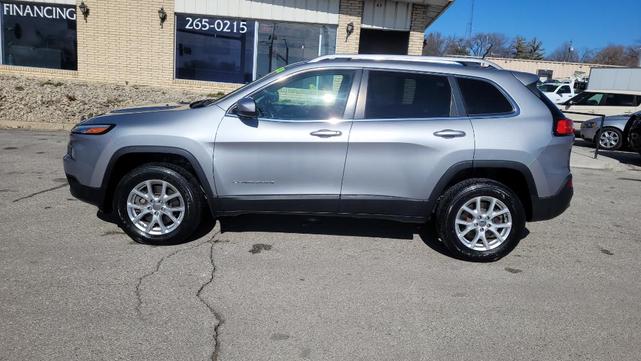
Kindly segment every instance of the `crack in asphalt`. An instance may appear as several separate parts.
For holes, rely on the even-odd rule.
[[[142,290],[141,288],[144,281],[155,274],[159,271],[164,261],[178,254],[198,247],[209,242],[210,241],[206,241],[201,243],[187,247],[176,250],[160,258],[157,262],[153,270],[149,272],[138,278],[135,288],[135,292],[137,300],[137,303],[135,307],[136,312],[138,316],[141,320],[145,320],[142,310],[143,303],[142,294]]]
[[[216,270],[213,253],[215,244],[221,242],[215,239],[222,232],[218,231],[213,234],[211,238],[204,242],[188,247],[176,250],[160,258],[157,262],[153,270],[138,278],[135,289],[135,293],[137,298],[136,311],[138,318],[144,321],[145,318],[142,312],[142,307],[144,303],[142,297],[142,285],[146,279],[157,273],[161,268],[163,263],[170,258],[180,253],[191,250],[206,244],[210,244],[209,253],[209,260],[211,267],[211,271],[209,279],[201,285],[196,293],[198,299],[209,311],[214,316],[216,323],[214,327],[212,338],[214,345],[211,355],[211,361],[218,361],[220,349],[220,342],[218,338],[219,334],[219,328],[224,324],[225,320],[219,312],[202,297],[202,293],[207,286],[213,283],[214,277]]]
[[[23,197],[18,198],[12,201],[14,203],[21,201],[25,199],[31,198],[38,195],[52,191],[62,188],[68,185],[66,182],[65,183],[57,186],[40,191],[33,193],[30,194]]]
[[[203,284],[201,286],[195,295],[207,308],[214,317],[217,323],[216,323],[212,337],[214,343],[214,347],[210,359],[213,361],[218,361],[220,349],[219,332],[220,327],[226,322],[220,313],[202,297],[202,293],[205,288],[213,283],[214,277],[216,270],[213,253],[215,244],[220,242],[214,238],[221,233],[217,232],[206,242],[210,244],[209,258],[211,267],[211,272],[209,280]]]

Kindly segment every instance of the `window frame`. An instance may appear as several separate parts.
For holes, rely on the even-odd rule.
[[[248,97],[252,98],[257,93],[279,82],[284,82],[294,77],[303,76],[310,73],[314,73],[334,71],[353,71],[354,74],[350,91],[349,91],[345,108],[343,115],[338,122],[347,121],[353,121],[358,94],[363,78],[363,68],[353,66],[345,67],[328,67],[324,67],[303,69],[278,77],[278,76],[257,88],[242,96],[229,107],[225,115],[229,117],[239,118],[235,113],[238,100]],[[311,120],[273,119],[257,117],[259,121],[277,122],[286,123],[334,123],[330,120]]]
[[[459,96],[458,87],[452,75],[444,73],[425,71],[421,71],[409,69],[390,69],[375,67],[370,68],[364,68],[356,107],[356,111],[354,117],[354,121],[403,121],[412,120],[423,121],[452,119],[459,119],[467,117],[463,110],[461,100]],[[370,72],[378,72],[399,73],[424,75],[441,76],[447,78],[449,84],[451,89],[451,95],[450,116],[446,117],[424,117],[402,118],[365,118],[365,111],[367,100],[368,85]]]
[[[457,86],[458,95],[463,106],[464,112],[468,118],[482,119],[483,118],[509,118],[518,116],[520,113],[520,109],[518,105],[514,100],[499,84],[494,81],[490,79],[471,76],[463,75],[456,75],[452,76],[457,80],[455,82]],[[459,86],[458,79],[468,79],[485,82],[490,84],[494,86],[504,97],[512,107],[512,111],[499,113],[470,114],[467,111],[467,106],[461,90]]]

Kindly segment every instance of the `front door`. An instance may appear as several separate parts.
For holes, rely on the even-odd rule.
[[[214,148],[215,180],[221,208],[227,211],[281,211],[304,212],[336,212],[339,196],[356,93],[361,72],[353,70],[333,70],[329,71],[310,71],[277,81],[251,95],[256,103],[259,114],[258,119],[242,119],[233,114],[226,115],[218,129]]]
[[[427,201],[433,188],[449,167],[460,162],[471,161],[474,155],[474,134],[470,121],[455,104],[448,76],[423,73],[377,70],[367,72],[369,76],[364,76],[365,94],[359,98],[358,109],[351,132],[341,199],[341,211],[345,213],[389,215],[423,219],[427,214]]]

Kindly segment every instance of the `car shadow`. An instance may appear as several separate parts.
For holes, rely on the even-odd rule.
[[[602,156],[613,159],[623,164],[630,165],[641,166],[641,155],[635,152],[628,150],[623,150],[611,151],[600,149],[599,152],[599,156]],[[575,146],[583,148],[591,148],[593,153],[596,147],[593,143],[580,139],[576,139],[574,143]]]

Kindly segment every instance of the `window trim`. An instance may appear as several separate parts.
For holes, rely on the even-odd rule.
[[[363,69],[363,77],[361,81],[361,86],[358,95],[358,99],[354,116],[354,121],[403,121],[410,120],[421,121],[440,120],[449,119],[449,120],[465,118],[465,113],[461,107],[462,103],[457,98],[456,88],[452,81],[452,76],[448,74],[436,72],[411,70],[412,69],[389,69],[373,67]],[[369,76],[371,71],[378,72],[403,73],[426,75],[441,76],[447,78],[451,89],[451,100],[454,104],[450,104],[450,109],[455,112],[447,117],[423,117],[401,118],[365,118],[365,111],[367,100],[368,85],[369,81]]]
[[[480,81],[488,83],[494,86],[504,97],[512,107],[512,111],[499,113],[470,114],[467,111],[467,105],[463,96],[462,91],[458,88],[461,101],[463,105],[464,112],[467,118],[481,119],[486,118],[506,118],[518,116],[520,113],[520,109],[518,105],[514,100],[499,84],[494,81],[490,79],[471,76],[459,75],[455,75],[457,85],[459,85],[458,79],[462,78]]]
[[[343,115],[339,122],[350,121],[354,120],[354,114],[359,90],[362,81],[363,69],[358,67],[351,66],[349,67],[324,67],[308,69],[303,69],[274,79],[247,93],[234,102],[226,111],[225,116],[230,117],[239,118],[234,112],[237,105],[238,100],[248,97],[252,97],[257,93],[270,86],[280,82],[284,82],[294,77],[304,74],[340,70],[349,71],[353,71],[354,75],[351,88],[348,95],[347,101]],[[258,121],[265,121],[285,123],[334,123],[329,120],[302,120],[270,119],[258,117]]]

